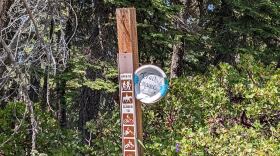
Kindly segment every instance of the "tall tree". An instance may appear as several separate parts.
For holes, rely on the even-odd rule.
[[[170,78],[174,78],[182,76],[183,72],[185,55],[185,51],[189,51],[190,46],[186,45],[185,36],[188,36],[185,34],[196,34],[200,30],[199,25],[200,20],[199,19],[203,13],[202,14],[203,8],[202,10],[203,4],[204,6],[203,1],[192,0],[184,1],[186,0],[179,1],[181,0],[175,0],[171,2],[175,5],[181,5],[181,9],[180,11],[175,17],[173,21],[174,25],[174,28],[180,32],[175,34],[173,48],[171,65],[170,70]]]

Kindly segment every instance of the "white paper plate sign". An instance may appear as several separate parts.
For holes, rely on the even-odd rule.
[[[152,65],[144,65],[137,69],[134,74],[134,79],[136,98],[139,100],[144,103],[150,104],[158,101],[163,97],[165,96],[168,90],[168,81],[166,75],[159,67]]]

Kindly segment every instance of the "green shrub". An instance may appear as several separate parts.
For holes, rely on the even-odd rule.
[[[279,92],[280,78],[280,71],[275,68],[273,64],[269,66],[265,66],[255,61],[251,55],[242,55],[239,63],[234,67],[222,62],[218,67],[211,67],[208,74],[185,77],[172,80],[172,83],[169,95],[157,105],[145,107],[144,113],[145,117],[144,119],[145,131],[148,135],[144,142],[150,155],[174,155],[178,154],[185,155],[279,155],[280,146],[279,142],[280,100]]]

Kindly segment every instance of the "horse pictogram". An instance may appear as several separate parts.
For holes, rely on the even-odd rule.
[[[132,103],[132,94],[131,96],[129,95],[127,94],[129,93],[125,93],[125,97],[124,95],[122,98],[123,103]]]

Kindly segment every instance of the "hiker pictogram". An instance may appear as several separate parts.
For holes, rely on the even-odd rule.
[[[123,80],[121,83],[122,87],[122,91],[132,91],[132,81],[130,80]]]

